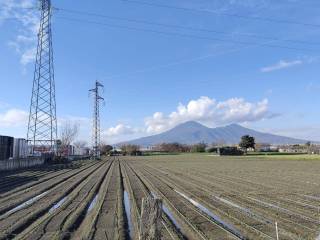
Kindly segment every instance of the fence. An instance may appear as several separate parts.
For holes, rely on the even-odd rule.
[[[13,159],[11,159],[0,161],[0,171],[14,170],[19,169],[32,167],[37,165],[41,165],[44,164],[45,160],[44,158],[39,158],[41,157],[36,158],[32,157],[34,158]]]

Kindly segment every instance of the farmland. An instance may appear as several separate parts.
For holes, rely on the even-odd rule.
[[[153,195],[163,200],[163,211],[161,225],[162,239],[276,239],[275,221],[277,222],[279,239],[316,239],[320,233],[320,217],[319,213],[320,201],[320,159],[316,157],[294,156],[271,156],[223,157],[195,154],[140,157],[106,157],[101,161],[78,162],[67,166],[50,166],[9,173],[0,174],[0,239],[138,239],[142,198]]]

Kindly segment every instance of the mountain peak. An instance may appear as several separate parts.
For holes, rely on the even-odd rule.
[[[176,126],[177,127],[206,127],[203,125],[198,122],[194,121],[188,121],[186,122],[185,122]]]
[[[188,121],[183,123],[182,123],[173,128],[173,129],[178,128],[211,128],[209,127],[208,127],[196,121]],[[222,127],[219,128],[246,128],[242,126],[241,125],[236,123],[233,123],[226,126]]]

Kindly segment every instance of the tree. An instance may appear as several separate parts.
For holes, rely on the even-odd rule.
[[[101,145],[101,155],[104,155],[109,153],[113,150],[113,146],[105,144]]]
[[[78,134],[79,130],[79,125],[75,123],[71,123],[70,121],[67,121],[60,127],[61,149],[64,154],[69,155],[69,145],[74,141]]]
[[[247,135],[241,137],[241,141],[239,145],[246,153],[247,151],[247,149],[250,148],[255,148],[255,138],[251,136]]]
[[[175,153],[190,152],[190,146],[181,144],[179,143],[164,143],[157,145],[155,148],[156,151],[166,152],[171,153]]]
[[[309,154],[313,152],[311,150],[312,148],[312,143],[313,142],[309,141],[305,143],[305,145]]]
[[[204,143],[197,143],[199,144],[195,144],[191,146],[191,152],[199,153],[204,152],[206,151],[207,145]]]
[[[128,145],[122,145],[120,148],[123,154],[128,155],[138,155],[140,152],[140,146],[131,144],[126,144]]]
[[[83,148],[87,147],[88,143],[86,141],[82,141],[81,140],[77,141],[73,143],[75,147],[79,148]]]
[[[209,147],[207,150],[208,153],[218,153],[219,149],[219,147],[218,147],[212,146],[214,147]]]

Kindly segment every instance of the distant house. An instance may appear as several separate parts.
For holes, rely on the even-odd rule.
[[[309,154],[320,154],[320,145],[311,145],[308,150]]]
[[[89,155],[89,153],[90,149],[86,147],[74,147],[74,150],[73,155],[80,156],[84,156]]]
[[[279,152],[282,153],[294,153],[307,154],[308,152],[308,147],[305,145],[301,145],[295,144],[297,145],[285,145],[279,146]]]
[[[256,151],[261,152],[270,152],[271,150],[271,144],[265,143],[257,143],[255,147],[256,149]]]
[[[279,151],[279,147],[278,146],[267,143],[257,143],[255,147],[256,147],[256,151],[261,152],[277,152]]]
[[[67,156],[74,155],[74,151],[75,147],[72,145],[68,145],[66,146],[62,146],[60,150],[63,156]]]

